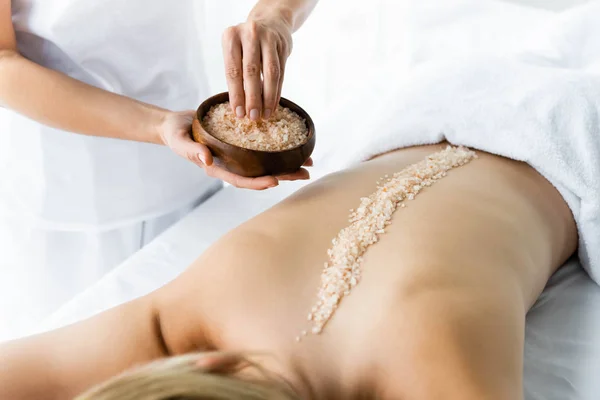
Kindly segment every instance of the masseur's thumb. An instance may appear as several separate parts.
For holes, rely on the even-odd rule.
[[[205,145],[195,142],[191,137],[180,137],[175,139],[171,145],[174,151],[179,155],[188,159],[188,160],[201,167],[213,165],[213,158],[209,149]]]

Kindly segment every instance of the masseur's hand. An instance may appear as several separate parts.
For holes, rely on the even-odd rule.
[[[271,15],[262,13],[256,15],[252,13],[246,22],[229,28],[224,32],[222,42],[226,76],[232,110],[239,118],[247,116],[252,120],[257,120],[261,118],[268,119],[280,100],[286,62],[292,50],[292,34],[293,26],[284,18],[275,12]]]
[[[205,146],[194,141],[191,136],[191,127],[195,114],[194,110],[184,112],[168,113],[165,117],[160,129],[160,135],[163,143],[169,147],[177,154],[187,159],[205,170],[208,175],[215,178],[220,179],[236,187],[257,190],[263,190],[277,186],[280,180],[292,180],[309,179],[309,174],[307,170],[303,168],[294,173],[280,176],[269,176],[253,178],[248,178],[237,175],[220,168],[213,164],[213,158],[209,149]],[[313,161],[309,159],[304,166],[311,166]]]

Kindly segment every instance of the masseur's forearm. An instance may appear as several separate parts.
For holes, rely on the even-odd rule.
[[[43,124],[64,130],[81,134],[155,143],[162,143],[159,128],[166,111],[159,108],[93,87],[55,71],[45,68],[26,59],[13,50],[1,50],[0,55],[0,106],[11,109]]]
[[[275,14],[284,18],[294,32],[301,27],[317,4],[319,0],[260,0],[252,10],[249,17],[251,18],[260,19],[267,18]]]

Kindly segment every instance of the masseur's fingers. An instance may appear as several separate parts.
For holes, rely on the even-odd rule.
[[[310,179],[310,175],[308,171],[306,169],[302,168],[301,169],[295,172],[290,174],[286,174],[277,176],[278,181],[279,180],[290,181],[302,180],[306,180]]]
[[[270,176],[251,178],[244,177],[237,175],[213,165],[205,168],[206,173],[210,176],[224,181],[238,188],[242,188],[256,190],[263,190],[277,186],[278,186],[278,182],[277,178]]]
[[[286,65],[287,59],[291,50],[287,48],[285,44],[281,44],[282,48],[279,53],[280,65],[280,73],[278,87],[278,91],[276,100],[276,104],[279,104],[280,98],[281,98],[284,79]]]
[[[277,46],[274,35],[270,35],[261,44],[261,48],[263,67],[263,105],[264,109],[263,116],[267,120],[276,108],[279,101],[281,71],[279,54],[277,52]]]
[[[258,35],[259,28],[255,22],[250,22],[244,25],[241,39],[243,48],[242,50],[243,58],[242,62],[246,108],[246,112],[250,119],[255,121],[260,119],[262,115],[262,93],[261,70],[261,48]]]
[[[230,27],[224,32],[222,40],[222,45],[225,67],[226,78],[228,87],[230,102],[233,111],[239,119],[246,115],[246,111],[244,87],[242,68],[242,44],[238,27]]]

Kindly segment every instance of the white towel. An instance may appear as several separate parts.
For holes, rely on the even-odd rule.
[[[335,124],[320,127],[320,139],[336,130],[340,135],[332,134],[338,144],[341,135],[345,144],[336,148],[325,139],[327,150],[317,161],[327,164],[329,169],[337,169],[393,149],[415,145],[437,143],[443,140],[529,163],[558,189],[570,207],[577,223],[579,234],[579,255],[583,266],[596,282],[600,280],[600,0],[560,13],[555,13],[489,0],[421,0],[412,8],[410,33],[411,47],[407,57],[383,67],[356,98],[340,106],[342,111]],[[396,73],[405,62],[410,64],[409,72],[401,77]],[[342,117],[352,113],[353,117],[347,121]]]

